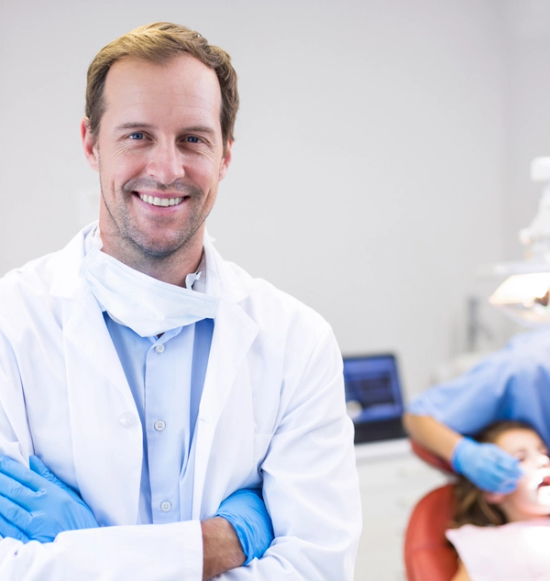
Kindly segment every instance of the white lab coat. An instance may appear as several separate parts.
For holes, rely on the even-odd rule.
[[[352,440],[352,423],[346,418],[340,353],[329,325],[312,310],[263,281],[252,278],[236,266],[223,260],[206,240],[207,263],[218,271],[221,297],[190,461],[194,463],[181,482],[182,490],[191,495],[193,520],[166,525],[137,525],[143,443],[141,426],[133,397],[96,300],[79,274],[85,233],[80,233],[66,248],[9,273],[0,282],[0,450],[21,462],[36,453],[55,474],[80,492],[102,528],[61,533],[53,544],[23,543],[10,539],[0,540],[0,579],[8,581],[169,580],[200,581],[202,572],[202,543],[199,521],[212,515],[224,498],[237,489],[263,482],[264,498],[272,518],[276,538],[264,558],[220,576],[224,580],[351,581],[361,521],[360,503]]]

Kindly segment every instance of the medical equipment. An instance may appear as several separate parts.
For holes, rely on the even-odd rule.
[[[355,443],[394,439],[407,437],[402,426],[401,417],[404,410],[396,357],[391,353],[381,355],[369,355],[350,357],[344,357],[344,375],[347,410],[355,425]]]
[[[450,581],[457,572],[458,564],[456,552],[446,539],[445,532],[448,528],[451,519],[453,506],[453,484],[447,484],[433,490],[424,496],[415,506],[411,514],[406,531],[404,546],[404,557],[407,576],[408,581]]]
[[[500,309],[511,318],[521,324],[531,326],[550,323],[550,308],[549,304],[550,290],[550,157],[538,157],[531,162],[531,180],[544,184],[537,214],[531,224],[519,232],[519,240],[525,248],[525,260],[521,262],[502,263],[481,270],[480,274],[484,274],[508,277],[496,290],[489,300],[491,304]]]

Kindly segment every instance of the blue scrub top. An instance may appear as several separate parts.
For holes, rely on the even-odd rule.
[[[428,415],[463,435],[474,435],[490,423],[501,420],[513,420],[526,422],[536,429],[548,446],[550,446],[550,330],[546,329],[517,335],[503,349],[485,359],[470,371],[463,375],[448,382],[432,387],[412,400],[408,408],[409,412],[416,415]]]

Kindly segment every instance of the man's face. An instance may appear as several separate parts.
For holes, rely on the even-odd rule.
[[[131,58],[123,59],[112,66],[107,76],[104,91],[105,112],[102,116],[98,136],[94,139],[84,119],[82,129],[85,152],[91,167],[99,171],[102,194],[100,224],[105,251],[111,254],[129,255],[136,261],[162,259],[179,251],[184,253],[189,242],[203,237],[204,221],[215,203],[219,181],[225,176],[230,160],[231,142],[224,153],[220,121],[221,93],[215,72],[192,56],[184,54],[160,65]]]

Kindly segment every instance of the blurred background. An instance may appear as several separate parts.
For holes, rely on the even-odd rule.
[[[98,180],[85,161],[79,139],[87,66],[100,48],[116,37],[147,22],[166,20],[186,24],[229,52],[239,75],[241,100],[232,165],[208,224],[222,255],[316,308],[332,325],[345,355],[392,352],[398,355],[406,399],[485,353],[499,348],[518,328],[488,306],[486,299],[499,282],[477,277],[479,266],[522,257],[517,231],[531,222],[537,207],[541,187],[529,180],[529,163],[534,156],[550,155],[550,27],[550,0],[281,0],[274,2],[251,0],[93,0],[1,0],[0,5],[0,275],[40,255],[59,249],[84,225],[96,218],[99,195]],[[402,447],[394,452],[371,445],[368,452],[358,452],[365,526],[357,567],[356,579],[396,580],[405,578],[400,555],[403,531],[411,507],[423,492],[440,482]]]

